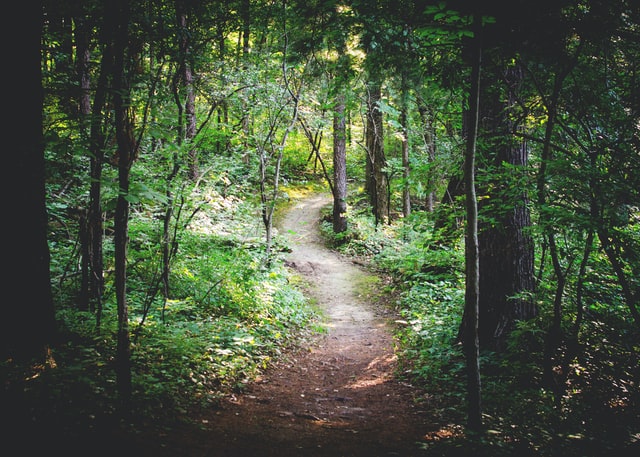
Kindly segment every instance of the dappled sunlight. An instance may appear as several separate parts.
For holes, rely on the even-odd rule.
[[[193,213],[187,229],[195,233],[206,235],[226,236],[246,239],[261,236],[259,232],[260,222],[256,220],[251,220],[251,223],[247,223],[248,219],[235,216],[244,210],[245,202],[236,196],[232,195],[223,196],[213,189],[209,189],[205,192],[197,192],[193,197],[201,200],[201,207]]]
[[[374,386],[379,385],[385,382],[385,378],[381,377],[375,377],[377,378],[365,379],[360,379],[344,387],[351,389],[355,389],[366,388]]]
[[[459,438],[464,437],[464,429],[462,426],[454,424],[448,424],[434,431],[431,431],[425,434],[424,439],[429,442],[440,441],[448,439]]]
[[[350,389],[361,389],[376,386],[384,383],[391,378],[391,372],[393,364],[397,361],[397,356],[394,354],[383,354],[373,359],[366,367],[363,371],[361,376],[357,377],[354,381],[346,385],[345,388]]]

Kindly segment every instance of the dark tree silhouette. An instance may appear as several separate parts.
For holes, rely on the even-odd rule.
[[[11,174],[3,181],[9,184],[5,196],[4,214],[11,217],[11,223],[4,224],[6,232],[5,268],[3,274],[5,303],[0,334],[0,354],[3,360],[7,358],[29,358],[43,354],[43,350],[55,339],[55,320],[49,268],[50,256],[47,241],[47,212],[45,204],[45,167],[43,137],[43,94],[41,68],[42,4],[35,5],[31,2],[19,2],[10,7],[17,9],[15,17],[19,17],[21,22],[21,46],[8,46],[10,54],[6,57],[13,62],[21,62],[21,71],[14,73],[19,90],[8,91],[10,115],[5,118],[4,125],[14,138],[10,153],[5,154],[3,169]]]

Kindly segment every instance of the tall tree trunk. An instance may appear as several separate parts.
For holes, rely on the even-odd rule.
[[[225,24],[221,23],[217,25],[217,35],[219,58],[221,65],[220,74],[222,87],[227,87],[227,70],[225,61],[226,57],[226,39],[224,25]],[[218,113],[217,118],[218,128],[226,128],[229,122],[228,99],[222,100],[218,109]],[[216,145],[216,152],[220,154],[229,147],[229,139],[226,139],[224,145],[219,141]]]
[[[375,80],[368,85],[368,97],[366,139],[367,160],[366,167],[366,186],[376,223],[385,223],[388,219],[389,213],[388,190],[388,183],[387,176],[385,171],[386,163],[384,152],[383,137],[383,116],[381,111],[378,106],[381,99],[381,86],[379,82]]]
[[[495,81],[501,79],[507,82],[506,93],[487,91],[487,101],[481,109],[483,121],[482,128],[490,139],[482,153],[485,164],[493,171],[483,192],[492,198],[482,199],[489,204],[480,204],[480,210],[485,217],[479,228],[480,266],[481,270],[480,285],[480,323],[479,332],[481,346],[489,348],[500,348],[517,321],[536,317],[538,310],[531,294],[534,290],[533,241],[527,231],[531,224],[526,190],[514,196],[514,190],[523,186],[514,170],[525,172],[528,158],[526,143],[516,140],[513,134],[518,127],[512,119],[516,117],[512,112],[516,107],[516,94],[522,78],[522,69],[516,65],[506,69],[496,68],[497,72],[487,79],[488,83],[495,85]],[[505,164],[509,167],[509,172],[504,168]]]
[[[251,0],[241,0],[241,6],[242,34],[242,44],[243,56],[246,60],[250,51],[250,41],[251,19]]]
[[[266,252],[267,266],[271,265],[271,254],[273,231],[273,216],[278,195],[282,160],[284,151],[289,135],[298,122],[300,96],[302,91],[303,83],[303,77],[296,88],[291,80],[287,66],[288,50],[288,33],[286,15],[283,15],[283,36],[285,37],[281,67],[284,84],[284,89],[292,104],[292,113],[291,120],[288,124],[278,145],[274,145],[274,137],[278,123],[277,118],[272,124],[268,138],[260,149],[260,190],[262,209],[262,216],[266,234]],[[267,165],[275,156],[273,181],[271,185],[271,190],[267,192]],[[286,12],[286,2],[282,2],[283,12]],[[270,151],[266,151],[269,144]]]
[[[90,67],[90,51],[89,47],[90,39],[90,29],[81,11],[74,11],[74,20],[76,26],[75,35],[76,47],[76,74],[79,85],[78,104],[80,135],[84,138],[89,137],[91,121]],[[78,297],[78,307],[82,310],[89,310],[89,293],[91,268],[90,257],[91,253],[89,231],[89,219],[88,214],[82,214],[80,228],[81,276],[81,285]]]
[[[177,134],[176,143],[181,147],[189,142],[195,135],[195,108],[193,96],[192,77],[188,61],[189,45],[185,0],[175,0],[176,23],[179,31],[177,45],[179,52],[177,67],[172,79],[172,93],[177,109]],[[173,154],[173,166],[167,177],[165,192],[166,197],[165,212],[163,220],[163,234],[162,239],[163,255],[161,279],[164,298],[163,317],[167,300],[170,294],[170,282],[169,284],[171,253],[171,221],[173,214],[175,200],[172,191],[172,183],[180,168],[179,155],[176,150]],[[191,180],[197,180],[199,175],[197,163],[197,157],[191,149],[188,154],[188,173]]]
[[[467,137],[464,168],[464,173],[467,221],[465,243],[465,270],[466,274],[465,291],[465,309],[466,323],[464,339],[464,346],[466,361],[468,405],[468,427],[476,432],[482,428],[481,384],[479,354],[479,314],[480,292],[480,273],[478,227],[478,211],[475,181],[475,161],[479,113],[480,75],[482,63],[482,47],[480,41],[480,19],[477,14],[474,18],[475,37],[472,39],[471,83],[469,94],[469,109],[468,113],[471,127]]]
[[[78,106],[79,112],[82,118],[86,118],[91,112],[91,97],[90,92],[91,88],[90,81],[91,81],[90,74],[90,27],[86,18],[79,16],[74,19],[76,24],[75,37],[76,47],[76,71],[80,90],[78,100]]]
[[[341,233],[347,231],[347,220],[346,216],[347,206],[346,200],[347,196],[346,148],[346,129],[345,106],[345,99],[344,94],[340,94],[336,98],[333,123],[333,168],[334,184],[333,188],[334,192],[333,199],[333,229],[334,233]]]
[[[246,70],[249,64],[250,44],[251,20],[251,0],[241,0],[240,8],[240,12],[242,23],[241,37],[242,39],[242,67]],[[244,136],[244,142],[245,150],[248,146],[248,140],[250,132],[250,113],[246,101],[243,101],[241,125]]]
[[[185,144],[189,144],[190,148],[188,153],[189,161],[189,176],[194,182],[198,179],[200,174],[197,149],[191,144],[196,134],[195,93],[193,85],[194,81],[192,66],[190,59],[190,47],[189,32],[187,20],[187,14],[182,0],[176,0],[175,4],[177,20],[179,29],[179,53],[180,57],[179,61],[180,75],[184,89],[184,109],[185,119],[184,138]]]
[[[556,278],[556,289],[554,298],[552,322],[545,336],[542,366],[543,370],[543,377],[545,385],[553,391],[556,405],[559,405],[564,394],[564,381],[560,380],[554,370],[554,366],[557,362],[558,350],[563,343],[564,337],[562,326],[562,306],[567,274],[562,268],[556,243],[555,229],[550,222],[545,222],[543,226],[545,237]],[[560,93],[564,79],[568,74],[569,66],[567,70],[557,73],[554,79],[554,87],[551,95],[546,102],[547,114],[547,120],[536,186],[538,208],[543,209],[547,203],[546,195],[547,191],[547,167],[552,159],[552,139],[555,126]]]
[[[4,209],[12,218],[4,224],[5,234],[5,268],[3,272],[3,295],[12,299],[4,302],[0,333],[0,358],[3,362],[9,358],[29,360],[34,357],[46,355],[47,347],[54,342],[56,333],[55,314],[50,278],[50,254],[47,241],[48,219],[46,204],[44,143],[43,138],[43,95],[41,65],[42,2],[22,2],[11,6],[13,17],[20,17],[21,46],[8,46],[9,55],[4,56],[12,62],[21,62],[21,70],[14,81],[22,90],[7,91],[7,105],[11,107],[11,115],[4,120],[6,129],[21,140],[13,144],[10,154],[6,154],[3,168],[6,172],[5,187],[7,196]]]
[[[436,152],[435,143],[435,134],[433,124],[433,115],[432,110],[420,100],[418,110],[420,115],[422,126],[422,136],[427,155],[428,162],[434,165]],[[436,199],[435,194],[435,180],[436,182],[435,170],[431,168],[426,184],[425,207],[428,212],[434,212],[435,204]]]
[[[130,86],[126,76],[125,61],[129,39],[128,34],[129,4],[128,0],[119,0],[107,6],[116,31],[114,45],[114,100],[115,127],[118,149],[118,177],[119,191],[114,218],[115,272],[115,287],[118,315],[117,351],[116,356],[116,373],[118,393],[123,407],[128,408],[132,392],[131,355],[127,294],[127,263],[129,206],[128,197],[130,182],[130,171],[136,151],[136,145],[130,111]]]
[[[411,174],[409,153],[410,149],[409,138],[408,113],[408,90],[405,72],[403,70],[401,88],[401,106],[400,121],[402,129],[402,154],[403,176],[403,185],[402,200],[403,216],[406,218],[410,216],[411,212],[410,174]]]
[[[93,105],[90,110],[92,114],[90,124],[89,152],[90,168],[90,180],[89,199],[86,220],[86,253],[88,262],[88,271],[82,274],[88,274],[87,289],[86,297],[90,309],[96,312],[96,326],[100,328],[102,312],[102,298],[104,287],[103,231],[103,214],[101,197],[105,139],[105,119],[104,112],[106,104],[108,87],[113,69],[113,28],[104,25],[99,36],[102,48],[102,60],[95,90]]]
[[[190,146],[188,155],[189,159],[189,176],[193,181],[197,181],[200,176],[200,169],[198,151],[193,142],[196,134],[195,94],[193,84],[193,74],[189,65],[187,64],[184,69],[184,74],[186,90],[185,111],[186,122],[185,139]]]
[[[177,245],[174,237],[172,237],[171,231],[175,200],[172,190],[172,184],[180,169],[178,153],[174,150],[173,157],[173,165],[171,170],[166,179],[165,186],[166,186],[165,193],[166,197],[165,212],[163,219],[162,248],[162,265],[161,278],[163,297],[162,320],[164,321],[167,302],[170,297],[170,283],[171,261]],[[180,139],[177,143],[180,144]]]

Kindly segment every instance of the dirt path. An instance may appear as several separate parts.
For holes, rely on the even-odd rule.
[[[326,315],[326,332],[309,343],[308,347],[290,356],[268,372],[241,395],[226,402],[209,417],[203,419],[204,429],[201,436],[184,445],[181,455],[197,456],[330,456],[334,457],[363,456],[420,456],[420,443],[429,426],[426,416],[413,401],[414,389],[395,380],[393,375],[396,359],[387,309],[359,293],[366,289],[361,285],[372,282],[371,275],[323,246],[318,235],[320,209],[329,202],[325,195],[314,195],[295,204],[282,221],[280,229],[288,233],[292,248],[288,262],[309,284],[309,292]]]

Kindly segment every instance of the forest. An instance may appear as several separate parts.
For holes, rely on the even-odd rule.
[[[5,37],[7,69],[5,139],[5,283],[0,349],[4,445],[46,449],[87,442],[96,454],[119,438],[132,446],[122,455],[162,455],[139,450],[159,437],[197,425],[194,416],[242,393],[273,366],[322,332],[323,314],[286,258],[291,248],[280,221],[296,202],[319,193],[330,197],[317,224],[326,247],[384,280],[378,291],[393,317],[395,378],[414,392],[416,404],[434,426],[414,455],[567,456],[637,455],[640,450],[640,4],[634,0],[351,0],[42,0],[13,4],[7,17],[21,28]],[[219,455],[198,453],[186,441],[175,455]]]

